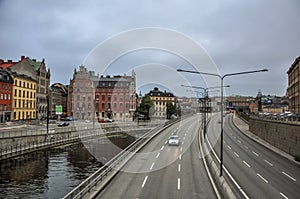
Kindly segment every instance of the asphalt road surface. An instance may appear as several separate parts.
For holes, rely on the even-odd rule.
[[[300,198],[300,168],[293,163],[274,152],[257,143],[240,132],[234,125],[232,121],[233,114],[225,116],[224,131],[223,163],[248,196],[250,198]],[[220,118],[218,115],[214,115],[211,120],[208,132],[208,137],[213,143],[217,140],[220,133]],[[220,145],[219,140],[214,146],[214,148],[219,157]]]
[[[124,168],[113,179],[98,196],[98,198],[145,198],[149,199],[166,198],[216,198],[215,194],[205,171],[202,160],[199,156],[198,131],[200,124],[200,115],[195,116],[184,120],[168,128],[159,134],[128,162]],[[177,134],[180,139],[180,146],[168,146],[167,142],[168,137],[173,134]]]

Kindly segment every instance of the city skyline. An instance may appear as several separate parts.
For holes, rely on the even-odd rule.
[[[221,3],[217,1],[205,2],[191,1],[187,2],[167,1],[158,3],[146,0],[147,7],[140,2],[132,1],[125,4],[119,1],[111,2],[82,1],[75,3],[68,1],[54,3],[47,0],[40,4],[33,0],[23,2],[1,1],[0,6],[1,13],[0,22],[3,28],[0,39],[2,46],[0,50],[1,58],[6,59],[19,60],[20,56],[24,55],[34,59],[41,60],[45,57],[46,65],[52,72],[51,83],[59,82],[68,85],[75,67],[78,68],[93,49],[109,38],[122,32],[138,28],[151,27],[165,28],[176,31],[192,39],[206,50],[209,56],[216,65],[221,74],[265,68],[269,69],[269,73],[229,78],[225,83],[232,86],[226,89],[227,95],[248,95],[255,96],[259,90],[266,94],[282,96],[286,93],[288,78],[286,73],[293,62],[299,56],[300,48],[298,37],[300,33],[300,28],[296,25],[300,15],[297,9],[300,5],[299,1],[253,1],[249,2],[227,1]],[[186,63],[178,57],[167,52],[142,49],[143,50],[124,55],[118,59],[113,61],[108,71],[111,75],[124,73],[129,68],[134,68],[143,64],[158,63],[175,68],[184,67]],[[188,77],[193,79],[200,78],[192,75]],[[202,82],[195,82],[195,84],[203,86]],[[100,70],[95,73],[106,75]],[[137,90],[141,86],[138,79]],[[22,15],[26,9],[26,18]],[[120,67],[126,67],[123,72]],[[183,89],[178,94],[183,95]],[[160,84],[159,79],[155,82]],[[98,67],[93,66],[92,70]]]

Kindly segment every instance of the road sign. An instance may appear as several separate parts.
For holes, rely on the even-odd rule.
[[[62,113],[62,105],[56,105],[55,107],[56,113],[57,115],[61,115]]]

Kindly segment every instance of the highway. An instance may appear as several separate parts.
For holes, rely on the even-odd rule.
[[[299,198],[300,194],[300,168],[290,161],[250,139],[235,127],[232,120],[233,116],[234,115],[230,114],[225,117],[224,132],[223,162],[225,166],[229,171],[245,192],[249,198]],[[216,142],[220,133],[220,119],[219,115],[213,115],[208,130],[208,139],[214,143]],[[213,146],[219,157],[220,145],[219,141]]]
[[[160,198],[216,198],[216,196],[204,168],[202,160],[199,156],[198,131],[200,124],[200,115],[195,116],[184,120],[166,129],[154,138],[138,153],[132,158],[104,189],[102,192],[98,194],[98,198],[151,198],[155,199]],[[168,138],[171,134],[177,134],[180,139],[180,146],[168,146],[167,142]]]

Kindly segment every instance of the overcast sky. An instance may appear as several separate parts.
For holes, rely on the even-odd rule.
[[[94,48],[106,40],[122,32],[137,28],[154,27],[169,29],[183,34],[192,39],[203,47],[222,74],[266,68],[270,71],[266,73],[229,77],[224,81],[232,87],[226,89],[226,94],[256,95],[259,89],[265,94],[278,95],[284,95],[287,87],[287,70],[300,54],[300,28],[299,24],[300,14],[300,0],[215,0],[205,1],[195,0],[191,1],[173,0],[138,0],[130,1],[120,0],[116,1],[112,0],[55,1],[51,0],[0,0],[0,58],[18,60],[23,55],[40,60],[45,58],[47,67],[51,69],[51,83],[59,82],[67,85],[72,77],[74,69],[79,67]],[[143,64],[150,68],[149,63],[159,63],[176,67],[180,64],[185,64],[184,60],[172,54],[156,50],[142,50],[121,57],[111,64],[111,70],[107,70],[106,74],[110,73],[117,74],[125,71],[118,71],[115,66],[125,65],[133,68]],[[187,78],[198,78],[197,76],[187,75]],[[138,78],[143,79],[142,75]]]

